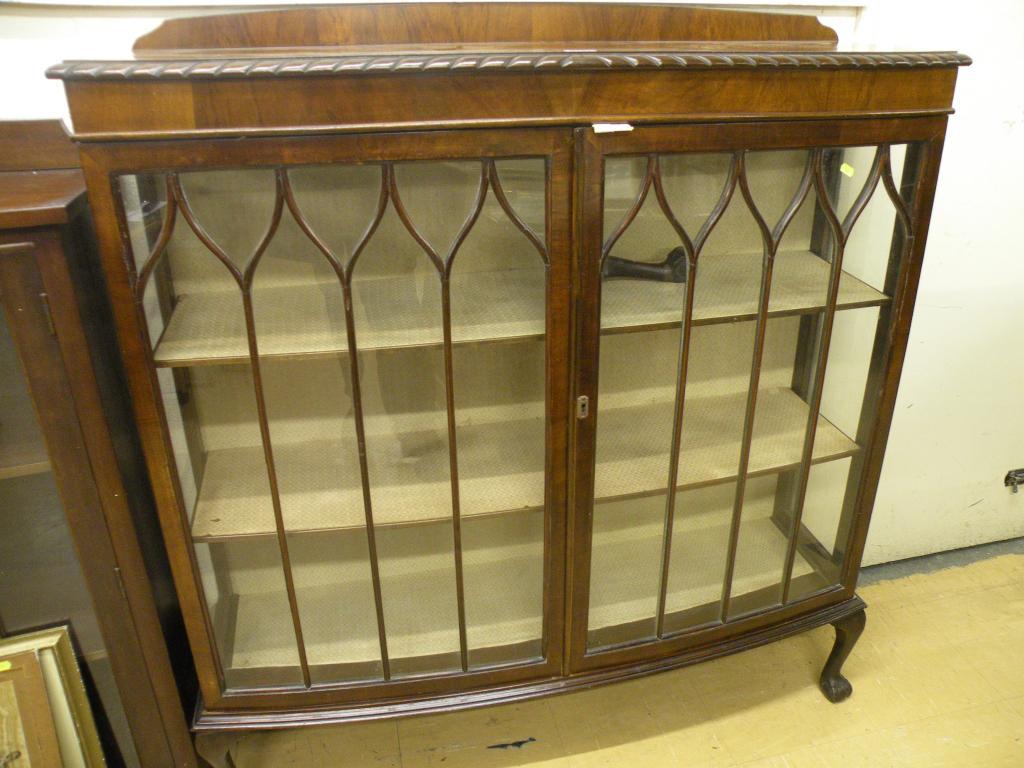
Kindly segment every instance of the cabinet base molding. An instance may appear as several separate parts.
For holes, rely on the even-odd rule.
[[[456,695],[404,700],[400,702],[382,702],[360,707],[272,710],[261,711],[245,710],[218,711],[207,708],[201,698],[197,703],[192,730],[199,732],[257,730],[356,722],[413,715],[432,714],[523,701],[547,695],[587,689],[599,685],[634,679],[646,675],[685,667],[763,645],[829,624],[836,626],[837,641],[822,673],[820,687],[830,701],[839,702],[850,695],[853,686],[838,673],[864,627],[865,602],[856,594],[850,599],[818,609],[790,620],[709,645],[689,649],[677,655],[640,664],[536,681],[527,685],[470,691]]]

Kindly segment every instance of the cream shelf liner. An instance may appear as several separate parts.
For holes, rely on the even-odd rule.
[[[544,470],[541,460],[544,435],[542,418],[530,418],[458,427],[461,514],[465,517],[544,507]],[[364,509],[354,438],[341,442],[323,441],[276,445],[274,455],[286,529],[293,532],[365,526]],[[449,519],[452,515],[446,432],[419,432],[369,436],[367,445],[375,525],[393,525]],[[600,410],[598,417],[598,449],[595,496],[598,500],[647,495],[664,491],[670,445],[663,443],[664,423],[672,421],[672,402],[656,401]],[[274,533],[275,529],[263,449],[258,446],[208,452],[191,531],[196,540]],[[746,393],[687,398],[678,486],[682,489],[736,478]],[[776,388],[759,391],[749,468],[750,475],[769,473],[799,465],[809,406],[789,389]],[[820,462],[852,455],[858,446],[823,417],[819,418],[812,460]]]
[[[602,522],[595,517],[595,526],[588,625],[589,629],[601,629],[655,616],[658,584],[639,575],[646,569],[656,578],[662,555],[663,512],[659,509],[657,515],[642,515],[643,523],[638,525],[616,525],[610,530],[601,530]],[[722,591],[732,513],[731,506],[721,506],[695,516],[683,500],[676,510],[665,611],[670,613],[719,602]],[[734,597],[781,583],[788,541],[771,520],[775,498],[774,493],[748,493],[744,503],[731,593]],[[794,563],[793,578],[812,573],[814,568],[797,553]],[[616,511],[609,516],[618,523],[623,516]]]
[[[512,539],[508,544],[464,549],[463,559],[468,643],[472,650],[540,639],[543,631],[543,527],[524,520],[518,531],[504,531]],[[382,551],[381,581],[389,654],[392,659],[460,652],[452,553],[450,549],[415,555],[385,545]],[[305,579],[297,583],[297,596],[308,657],[311,664],[377,661],[380,657],[376,618],[373,610],[369,564],[362,571],[351,569],[331,575],[327,569],[319,570],[319,584]],[[279,592],[239,594],[230,667],[256,667],[298,664],[287,599]],[[531,529],[537,533],[523,540],[522,533]]]
[[[538,538],[532,541],[469,551],[464,565],[470,650],[516,644],[537,639],[543,628],[538,584],[515,575],[533,568],[543,555],[543,541]],[[346,606],[365,600],[369,576],[299,587],[300,616],[310,664],[369,662],[380,660],[377,627],[370,611],[346,611]],[[634,578],[635,569],[656,553],[660,559],[662,528],[661,519],[607,531],[595,531],[593,546],[604,572],[614,574],[591,587],[590,628],[601,628],[652,618],[656,598],[644,581]],[[453,591],[450,551],[419,557],[397,577],[383,582],[386,615],[403,615],[403,625],[417,630],[388,634],[389,656],[394,659],[458,652],[458,625],[436,611],[425,610],[419,595]],[[677,514],[672,556],[673,572],[685,570],[686,579],[671,578],[667,606],[674,611],[719,601],[725,554],[720,542],[729,534],[730,510],[720,509],[704,514]],[[290,667],[298,664],[288,604],[281,593],[239,595],[234,626],[234,644],[228,653],[228,668]],[[741,534],[743,555],[737,557],[732,594],[737,595],[780,583],[787,541],[770,520],[772,496],[751,498],[745,507]],[[794,567],[794,578],[813,572],[798,553]]]
[[[457,343],[543,337],[545,329],[545,273],[541,268],[452,274],[452,340]],[[340,286],[335,282],[312,282],[287,286],[273,285],[261,288],[257,277],[254,293],[254,315],[261,356],[337,354],[346,350],[347,341]],[[439,280],[432,274],[355,281],[353,303],[359,348],[366,350],[441,344],[441,313]],[[158,366],[172,366],[248,361],[248,350],[239,291],[191,292],[180,297],[153,355]],[[724,254],[703,258],[698,273],[693,320],[698,324],[749,319],[756,315],[762,260],[755,254]],[[614,332],[679,325],[686,285],[612,279],[603,284],[602,329]],[[823,306],[827,289],[829,265],[811,252],[795,251],[777,255],[769,312],[774,315],[804,312]],[[888,301],[886,296],[845,272],[840,281],[839,306],[846,308],[879,305]]]

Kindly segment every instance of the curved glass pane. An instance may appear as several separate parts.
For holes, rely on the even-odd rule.
[[[193,172],[121,177],[120,187],[175,464],[206,601],[228,688],[287,686],[402,677],[538,660],[544,653],[547,243],[545,239],[547,168],[543,158],[477,159],[454,162],[389,162]]]
[[[0,540],[0,637],[65,623],[70,625],[89,698],[100,724],[106,719],[117,743],[108,746],[119,749],[125,765],[134,768],[139,761],[89,590],[88,591],[32,400],[15,345],[0,300],[0,518],[4,527]],[[4,754],[18,764],[18,752]],[[13,742],[4,738],[3,746],[13,746]]]
[[[887,174],[909,210],[917,171],[903,147],[850,147],[698,154],[672,153],[606,158],[599,378],[588,641],[590,651],[648,641],[733,620],[811,595],[838,585],[875,416],[871,386],[883,374],[893,299],[905,253],[905,229],[885,183]]]

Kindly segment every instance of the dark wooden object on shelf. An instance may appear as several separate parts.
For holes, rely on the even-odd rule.
[[[179,694],[178,682],[188,692],[191,664],[180,652],[174,655],[175,670],[165,645],[164,630],[178,637],[176,600],[168,591],[166,558],[151,520],[152,500],[145,477],[117,353],[110,331],[110,311],[95,262],[95,238],[77,151],[58,121],[0,122],[0,287],[6,319],[26,376],[46,447],[36,463],[53,472],[139,758],[144,766],[193,766],[196,761]],[[18,476],[14,466],[7,476]]]
[[[194,726],[220,730],[343,721],[512,701],[632,677],[723,655],[832,623],[838,638],[821,686],[833,701],[849,693],[840,669],[864,623],[856,581],[904,355],[957,69],[970,61],[957,53],[840,53],[834,32],[805,17],[664,6],[470,3],[309,8],[169,21],[137,42],[130,62],[65,62],[49,72],[64,81],[80,146],[134,406],[203,695]],[[508,502],[503,521],[530,508],[543,512],[543,625],[538,654],[491,658],[473,645],[465,528],[474,518],[459,477],[467,478],[455,372],[462,347],[525,340],[544,343],[543,500]],[[425,501],[384,516],[374,440],[364,421],[363,356],[417,354],[416,349],[437,352],[438,440],[444,441],[455,597],[448,655],[425,650],[399,662],[388,627],[396,596],[382,596],[381,533],[438,523]],[[624,437],[644,428],[635,410],[599,406],[599,350],[613,335],[679,329],[676,396],[654,419],[673,426],[665,452],[665,513],[650,618],[628,611],[607,625],[590,626],[597,503],[653,497],[660,489],[635,483],[601,496],[594,489],[609,473],[598,452],[598,423],[621,424]],[[312,514],[279,476],[294,447],[276,444],[264,366],[339,357],[351,404],[352,482],[334,498],[359,498],[359,513],[292,524],[292,515]],[[507,333],[486,333],[453,315],[453,262],[493,196],[501,211],[490,219],[510,222],[544,263],[546,307]],[[686,390],[692,338],[699,328],[751,323],[750,383],[724,407],[741,426],[733,467],[695,478],[685,419],[704,405]],[[435,336],[391,337],[354,309],[353,270],[386,215],[393,215],[439,287]],[[366,593],[373,596],[361,652],[380,647],[373,660],[317,659],[346,638],[315,635],[316,619],[303,611],[305,573],[294,552],[317,536],[348,535],[365,531]],[[254,405],[247,427],[266,487],[260,521],[236,505],[229,514],[203,512],[242,467],[217,475],[189,394],[243,366]],[[332,272],[340,309],[306,340],[261,325],[257,274],[284,220]],[[673,548],[677,493],[734,483],[728,506],[720,598],[682,611],[670,607]],[[371,186],[376,211],[342,254],[317,231],[296,191],[295,175],[310,166],[344,168],[364,165],[380,170]],[[819,414],[834,320],[842,309],[877,313],[859,421],[849,438]],[[265,173],[267,208],[240,267],[204,225],[187,179],[226,179],[226,172]],[[799,315],[789,402],[797,402],[795,453],[765,464],[756,440],[758,408],[778,402],[758,390],[770,323]],[[475,195],[450,244],[434,245],[406,204],[412,194],[395,169],[429,161],[472,163]],[[742,206],[758,239],[752,300],[739,307],[730,288],[711,307],[701,293],[702,255],[729,206]],[[771,529],[783,537],[776,582],[746,591],[733,589],[750,485],[769,474],[779,478]],[[695,226],[673,209],[662,164],[686,152],[727,158],[724,189]],[[875,198],[895,210],[891,251],[879,285],[847,280],[842,259],[852,227]],[[613,280],[640,287],[635,304],[614,305],[602,279],[636,276],[633,252],[611,253],[646,206],[654,206],[677,238],[639,271],[660,280]],[[823,547],[802,515],[813,465],[845,460],[851,465],[834,541]],[[748,160],[752,154],[797,149],[808,158],[781,218],[763,214]],[[233,557],[251,544],[279,566],[278,608],[255,608],[260,634],[238,621],[253,585],[232,582]],[[531,228],[509,203],[498,167],[510,158],[539,158],[544,162],[543,228]],[[820,277],[820,295],[794,297],[786,229],[808,200],[817,201],[805,268]],[[170,252],[187,241],[224,267],[225,284],[176,291]],[[606,226],[607,168],[630,156],[647,165],[617,230]],[[838,153],[859,146],[872,150],[848,213],[838,209]],[[221,303],[238,301],[230,343],[206,347],[190,336]],[[651,286],[678,291],[679,302],[654,319],[629,320],[631,311],[657,314]],[[182,462],[167,414],[180,407],[191,462]],[[288,639],[280,660],[264,661],[272,630]],[[667,252],[686,269],[684,281],[660,265]],[[186,502],[182,473],[195,478],[199,502]],[[164,366],[174,368],[177,399],[167,397]],[[902,175],[893,167],[892,148],[906,144]],[[296,294],[283,306],[297,315],[310,303]],[[404,452],[410,443],[415,431],[398,435]]]

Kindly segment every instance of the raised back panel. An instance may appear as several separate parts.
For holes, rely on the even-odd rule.
[[[771,49],[832,50],[838,41],[834,31],[808,16],[683,7],[618,4],[536,3],[404,3],[305,8],[168,20],[135,43],[134,51],[139,58],[152,58],[187,50],[225,53],[256,49],[433,47],[447,49],[500,46],[522,48],[568,48],[612,42],[615,47],[671,43],[676,48],[748,50]]]
[[[76,168],[81,167],[77,149],[68,136],[60,120],[32,120],[30,121],[0,121],[0,171],[46,170]]]

